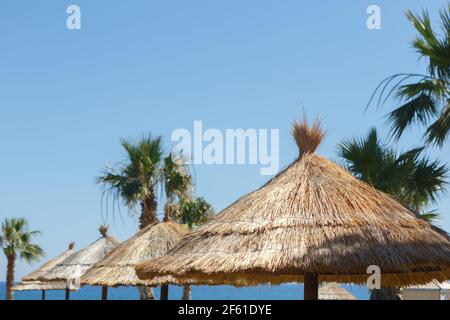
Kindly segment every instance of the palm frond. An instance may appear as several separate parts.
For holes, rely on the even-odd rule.
[[[187,225],[189,229],[204,223],[213,217],[214,211],[211,205],[202,197],[197,198],[185,198],[181,199],[177,212],[180,223]]]
[[[192,176],[190,173],[186,164],[186,160],[182,158],[175,158],[172,154],[164,158],[163,175],[164,190],[169,201],[173,201],[174,197],[179,197],[188,196],[191,190],[192,186]]]
[[[425,221],[430,222],[430,223],[436,221],[439,217],[439,213],[436,211],[438,210],[433,210],[417,215],[417,216]]]
[[[443,109],[436,121],[431,124],[426,131],[425,135],[426,137],[426,141],[430,143],[434,143],[439,146],[443,146],[447,139],[449,135],[450,131],[450,99],[446,105]]]
[[[427,59],[428,65],[426,75],[411,73],[398,73],[386,78],[378,84],[371,96],[365,109],[366,111],[378,94],[377,108],[383,106],[391,96],[402,104],[386,115],[386,123],[395,139],[399,139],[407,128],[416,124],[427,127],[424,137],[425,141],[441,147],[445,143],[450,127],[446,107],[450,100],[450,4],[445,9],[440,10],[441,25],[443,33],[439,35],[432,27],[429,13],[425,10],[420,14],[407,11],[406,16],[416,30],[417,35],[412,42],[412,46],[421,58]]]
[[[387,115],[386,124],[390,127],[393,134],[397,139],[401,137],[405,129],[409,126],[414,123],[426,124],[430,118],[432,116],[437,113],[436,105],[434,101],[430,95],[424,94],[420,94],[420,95],[404,104]]]

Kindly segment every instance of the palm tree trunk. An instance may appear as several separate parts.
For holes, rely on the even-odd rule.
[[[142,229],[151,224],[158,222],[157,215],[156,217],[157,209],[157,201],[154,193],[153,193],[142,202],[141,203],[141,215],[139,221],[140,219],[140,229]]]
[[[192,289],[190,285],[186,285],[184,286],[183,287],[183,295],[182,300],[192,300]]]
[[[139,286],[138,288],[139,290],[140,300],[154,300],[155,298],[152,287],[143,286]]]
[[[7,271],[6,282],[7,280],[6,287],[6,300],[13,300],[13,293],[12,288],[14,284],[14,280],[15,264],[16,256],[14,255],[9,255],[11,256],[7,256]]]

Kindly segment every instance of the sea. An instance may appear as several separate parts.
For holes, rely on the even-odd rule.
[[[299,284],[284,284],[275,286],[264,285],[249,287],[217,286],[192,286],[192,300],[299,300],[303,299],[303,285]],[[119,287],[115,288],[108,288],[108,300],[138,300],[139,296],[137,288],[133,287]],[[101,296],[101,288],[93,286],[84,286],[76,292],[71,292],[70,300],[100,300]],[[369,292],[366,286],[350,285],[341,285],[359,300],[367,300],[369,297]],[[14,300],[41,300],[41,291],[18,291],[14,293]],[[64,300],[65,296],[65,292],[61,290],[46,291],[46,300]],[[169,300],[180,300],[182,297],[182,287],[174,286],[169,286]],[[5,282],[0,282],[0,299],[5,299]],[[160,288],[154,288],[155,297],[159,300]]]

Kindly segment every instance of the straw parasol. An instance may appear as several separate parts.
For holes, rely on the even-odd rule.
[[[119,241],[118,241],[107,233],[108,229],[106,226],[101,226],[99,230],[101,237],[87,247],[69,256],[65,259],[57,264],[53,267],[37,277],[39,281],[53,282],[54,281],[76,281],[91,267],[96,263],[101,260],[112,250],[119,245]],[[66,290],[66,299],[68,299],[68,290]]]
[[[356,300],[356,298],[350,293],[345,289],[340,286],[335,282],[329,282],[322,284],[319,288],[319,294],[318,299],[321,300]]]
[[[58,281],[45,283],[38,281],[39,277],[74,253],[74,249],[75,243],[71,242],[69,245],[67,250],[60,255],[55,258],[50,260],[41,266],[36,270],[25,276],[21,279],[22,283],[15,285],[13,288],[14,291],[42,290],[42,299],[45,300],[45,290],[66,290],[66,285],[65,281]]]
[[[450,277],[450,243],[447,237],[434,230],[429,223],[417,218],[411,211],[390,196],[377,190],[351,175],[347,170],[315,153],[324,135],[318,120],[311,128],[305,120],[294,123],[293,134],[300,151],[298,159],[259,189],[242,197],[221,212],[214,219],[183,238],[167,255],[137,266],[137,274],[142,279],[149,279],[156,276],[172,275],[178,278],[193,278],[200,284],[213,280],[215,284],[254,285],[266,283],[305,282],[305,299],[318,299],[318,282],[366,283],[368,276],[366,272],[368,265],[379,265],[382,274],[381,285],[406,285],[426,283],[434,279],[442,281]]]
[[[168,221],[167,216],[164,222],[152,224],[141,230],[136,234],[116,247],[106,258],[98,262],[83,275],[81,279],[81,284],[87,284],[107,287],[128,286],[155,286],[160,285],[164,286],[170,283],[177,284],[176,280],[169,276],[162,277],[151,280],[142,280],[137,277],[134,267],[138,264],[163,255],[179,241],[182,237],[188,233],[187,227],[177,223]]]

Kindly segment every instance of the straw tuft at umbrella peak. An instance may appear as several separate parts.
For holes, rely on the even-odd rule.
[[[75,246],[75,242],[71,242],[69,245],[68,249],[71,250],[73,250]]]
[[[106,225],[101,225],[99,228],[99,230],[100,234],[104,237],[106,237],[108,232],[108,226]]]
[[[312,126],[309,126],[306,115],[304,115],[302,121],[295,121],[292,128],[292,133],[299,149],[299,154],[300,158],[303,154],[310,153],[314,153],[317,149],[323,139],[325,135],[325,132],[322,128],[320,119],[317,117]]]

